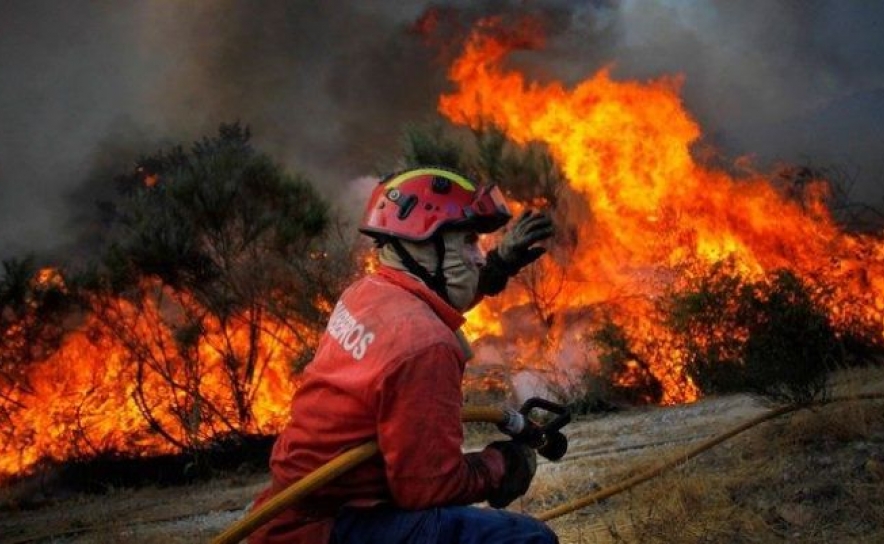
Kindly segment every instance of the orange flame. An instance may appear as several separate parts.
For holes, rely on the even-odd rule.
[[[211,318],[202,319],[200,341],[190,350],[180,348],[168,314],[186,310],[187,296],[170,305],[168,294],[137,305],[123,298],[93,302],[97,312],[88,316],[76,332],[68,335],[58,350],[31,368],[26,385],[12,390],[4,398],[3,446],[0,450],[0,479],[27,472],[41,460],[61,460],[91,456],[105,452],[124,452],[149,455],[181,450],[175,443],[195,447],[234,431],[249,433],[274,433],[288,419],[288,406],[297,384],[291,374],[291,361],[300,354],[291,346],[301,346],[289,329],[270,319],[245,315],[229,320],[226,328]],[[231,373],[231,355],[256,362],[252,382],[238,384],[246,396],[246,419],[238,412],[231,381],[243,376]],[[302,325],[300,334],[315,335],[316,330]],[[143,289],[157,291],[148,283]],[[258,329],[257,340],[249,337]]]
[[[617,299],[618,318],[651,366],[652,373],[664,384],[664,403],[690,401],[700,394],[681,370],[679,349],[667,346],[666,332],[655,326],[648,315],[652,299],[722,259],[731,259],[748,279],[785,266],[805,278],[826,277],[837,291],[827,302],[832,321],[862,319],[882,327],[883,244],[879,239],[841,233],[827,211],[825,183],[812,183],[799,200],[786,198],[769,179],[754,173],[738,179],[724,172],[697,163],[691,152],[702,132],[685,109],[679,94],[681,77],[664,77],[650,82],[614,81],[608,68],[570,89],[559,83],[527,82],[522,74],[502,67],[507,54],[514,48],[539,44],[535,26],[525,25],[513,32],[502,32],[491,19],[478,26],[448,73],[457,90],[440,98],[439,110],[452,121],[476,128],[494,124],[516,143],[543,142],[567,179],[574,201],[568,207],[581,210],[582,218],[570,218],[577,242],[574,253],[546,264],[544,277],[563,278],[555,299],[548,302],[550,314],[564,315]],[[481,335],[489,332],[487,325],[526,301],[526,293],[518,292],[488,302],[470,314],[470,326]],[[562,338],[552,338],[545,349],[548,358],[563,355]],[[543,338],[543,328],[528,334]],[[490,334],[513,334],[496,330]]]

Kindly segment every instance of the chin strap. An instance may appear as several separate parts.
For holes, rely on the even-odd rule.
[[[445,253],[445,245],[442,236],[438,234],[434,234],[430,239],[433,243],[436,250],[437,262],[435,273],[431,274],[424,266],[417,262],[411,254],[407,251],[398,238],[391,238],[387,241],[393,248],[408,271],[420,279],[447,303],[451,304],[447,291],[447,283],[444,275],[443,264]]]

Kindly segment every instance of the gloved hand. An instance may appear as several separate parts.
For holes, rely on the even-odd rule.
[[[551,237],[553,233],[552,220],[547,214],[526,209],[522,214],[504,235],[499,245],[488,253],[486,265],[480,270],[479,292],[486,295],[495,295],[502,291],[506,284],[508,279],[516,274],[522,269],[535,261],[546,252],[545,248],[533,245]]]
[[[526,266],[532,263],[545,253],[546,249],[542,247],[531,247],[536,243],[549,238],[553,233],[552,221],[548,215],[526,209],[511,228],[506,232],[497,249],[499,255],[513,275]]]
[[[527,445],[512,440],[492,442],[488,447],[496,449],[503,454],[505,465],[505,473],[498,488],[492,490],[487,499],[490,506],[494,508],[504,508],[527,491],[536,471],[536,452]]]

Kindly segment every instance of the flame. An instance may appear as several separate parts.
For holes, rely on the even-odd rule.
[[[299,356],[300,339],[295,339],[290,328],[268,318],[245,314],[229,320],[226,326],[207,316],[199,322],[199,343],[184,350],[169,315],[186,312],[192,301],[186,296],[170,304],[171,293],[146,281],[143,291],[163,294],[137,304],[124,298],[91,301],[93,310],[53,354],[31,367],[26,384],[4,394],[3,446],[0,450],[0,481],[12,475],[25,474],[41,461],[80,458],[107,452],[126,452],[144,456],[171,452],[208,443],[229,433],[274,433],[287,421],[289,402],[298,384],[291,376],[291,361]],[[234,381],[244,377],[231,371],[231,358],[254,361],[255,370],[249,382],[237,383],[245,397],[245,415],[238,410],[243,403],[234,398]],[[316,328],[301,324],[299,333],[316,336]]]
[[[33,280],[34,287],[44,290],[49,289],[54,289],[61,292],[66,292],[67,288],[65,284],[64,277],[58,269],[53,267],[46,267],[39,270],[36,274]]]
[[[549,315],[573,315],[600,303],[616,308],[616,321],[624,326],[638,354],[664,388],[663,403],[692,401],[701,393],[683,373],[681,352],[651,316],[654,298],[709,269],[710,265],[728,258],[747,279],[762,278],[765,272],[786,267],[808,279],[825,278],[835,291],[825,302],[833,323],[860,319],[882,330],[882,285],[884,281],[883,244],[878,238],[842,234],[826,210],[826,183],[812,182],[798,198],[788,198],[770,179],[752,172],[740,178],[698,163],[691,150],[698,143],[702,132],[680,100],[681,76],[668,76],[645,82],[613,80],[609,67],[569,89],[559,82],[539,83],[503,66],[507,54],[515,48],[534,48],[543,42],[536,25],[524,24],[512,31],[501,29],[496,19],[488,19],[476,28],[448,73],[457,90],[440,98],[439,111],[454,122],[476,128],[493,124],[519,145],[537,141],[545,145],[567,179],[573,200],[568,208],[580,210],[581,217],[567,220],[577,242],[573,252],[545,265],[544,278],[562,278],[557,296],[547,302]],[[500,316],[526,302],[525,288],[486,302],[469,315],[473,336],[522,334],[544,339],[544,327],[529,332],[499,329]],[[551,330],[547,341],[535,341],[532,355],[543,359],[570,358],[562,344],[581,330]],[[636,377],[624,376],[624,385]]]

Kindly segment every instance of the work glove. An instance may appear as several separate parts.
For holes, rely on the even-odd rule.
[[[523,268],[534,262],[546,252],[545,248],[533,245],[551,237],[553,233],[553,227],[552,220],[547,214],[526,209],[522,214],[504,235],[499,245],[488,253],[486,265],[481,269],[478,290],[485,295],[495,295],[502,291],[510,277],[514,276]]]
[[[498,487],[491,491],[487,499],[490,506],[494,508],[504,508],[527,491],[536,472],[536,452],[527,445],[511,440],[494,442],[488,445],[489,448],[497,449],[503,455],[505,466],[505,472]]]

